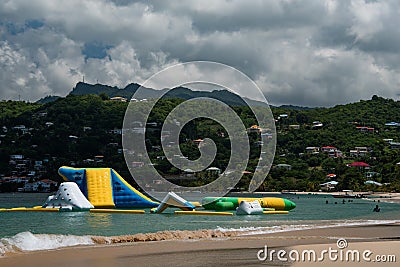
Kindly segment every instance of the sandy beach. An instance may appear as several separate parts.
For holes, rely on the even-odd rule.
[[[294,231],[259,235],[209,238],[192,240],[175,240],[140,242],[83,247],[66,248],[57,250],[9,254],[4,257],[0,258],[0,266],[5,267],[10,266],[39,266],[43,267],[64,266],[84,267],[93,266],[99,267],[118,266],[283,266],[289,266],[295,262],[295,266],[321,266],[322,264],[330,266],[359,266],[363,265],[374,266],[378,264],[375,260],[377,255],[394,256],[398,262],[400,258],[400,224],[388,224],[385,225],[355,226]],[[319,262],[301,261],[301,253],[305,250],[314,249],[319,258],[321,251],[329,248],[344,251],[357,249],[363,252],[368,249],[373,254],[369,255],[370,263],[362,258],[358,261],[331,261],[326,253],[324,260]],[[299,251],[300,257],[298,262],[291,261],[288,257],[288,253],[293,250]],[[339,249],[336,241],[340,238],[346,238],[347,248]],[[286,251],[286,261],[278,259],[277,253],[280,249]],[[398,266],[395,262],[379,262],[379,266]],[[264,258],[266,250],[269,256],[272,250],[276,251],[272,258]],[[285,256],[281,254],[281,258]]]

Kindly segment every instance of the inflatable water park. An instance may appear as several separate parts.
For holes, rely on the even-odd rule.
[[[188,201],[174,192],[168,192],[161,202],[156,201],[145,195],[131,185],[119,175],[116,171],[111,168],[76,168],[63,166],[59,168],[58,172],[65,182],[61,183],[56,193],[48,197],[44,204],[41,206],[32,207],[0,208],[0,212],[31,212],[35,211],[42,212],[62,212],[84,211],[96,213],[112,213],[143,214],[147,212],[143,209],[150,209],[150,213],[157,214],[161,214],[169,207],[175,208],[174,214],[181,215],[219,215],[223,216],[244,215],[287,214],[296,207],[295,203],[285,198],[269,197],[258,198],[240,197],[206,197],[201,200],[201,203]]]

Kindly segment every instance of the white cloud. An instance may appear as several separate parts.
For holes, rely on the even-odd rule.
[[[161,69],[174,63],[196,60],[207,60],[220,62],[235,67],[256,80],[271,102],[316,106],[343,103],[369,98],[374,94],[396,98],[400,75],[400,42],[399,17],[400,4],[396,0],[380,1],[337,1],[333,0],[319,1],[279,0],[265,1],[160,1],[98,0],[44,1],[5,0],[0,2],[0,63],[2,67],[0,98],[15,99],[22,92],[26,100],[36,100],[48,94],[66,95],[83,75],[88,82],[97,82],[124,87],[131,82],[142,82]],[[86,58],[83,51],[86,43],[104,44],[104,58]],[[33,20],[41,21],[44,26],[33,28],[26,23]]]

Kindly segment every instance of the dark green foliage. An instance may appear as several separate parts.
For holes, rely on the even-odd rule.
[[[400,190],[400,166],[396,165],[400,160],[399,150],[391,148],[383,139],[392,139],[396,142],[400,142],[400,127],[384,126],[388,122],[400,122],[400,102],[373,96],[371,100],[365,100],[355,103],[327,108],[301,109],[290,107],[272,108],[276,123],[276,129],[278,134],[276,154],[270,173],[259,190],[279,191],[284,190],[307,190],[316,191],[320,189],[320,184],[329,181],[325,176],[330,173],[336,173],[339,184],[336,189],[371,190]],[[39,177],[54,179],[60,179],[56,172],[60,166],[74,164],[81,167],[105,166],[114,168],[133,184],[122,153],[121,135],[117,132],[122,126],[127,103],[108,100],[110,96],[115,96],[121,89],[99,85],[78,84],[73,94],[44,104],[9,101],[0,102],[0,128],[1,136],[0,159],[0,173],[9,176],[14,169],[9,163],[10,155],[21,154],[32,161],[38,160],[44,161],[44,171],[38,173]],[[188,186],[200,185],[211,181],[217,177],[211,173],[203,172],[195,173],[191,179],[186,179],[184,173],[171,165],[163,156],[160,140],[162,123],[171,110],[185,100],[175,98],[166,98],[158,102],[150,115],[149,122],[155,122],[157,126],[152,126],[146,133],[146,143],[150,158],[159,172],[166,177],[181,178],[177,183]],[[221,125],[209,119],[198,118],[185,125],[179,137],[181,152],[191,160],[197,159],[201,155],[194,139],[212,138],[218,149],[217,155],[212,165],[224,171],[229,161],[231,144],[226,132]],[[247,170],[253,173],[257,165],[261,149],[255,144],[260,140],[259,134],[250,134],[251,151]],[[233,108],[247,128],[257,123],[252,113],[248,107],[237,105],[237,101],[232,98],[235,104]],[[321,147],[334,146],[343,152],[343,157],[331,158],[325,153],[313,154],[305,152],[307,147]],[[369,147],[369,153],[362,157],[350,157],[349,151],[356,147]],[[352,161],[363,161],[371,165],[371,170],[346,167]],[[252,176],[246,173],[237,185],[238,189],[247,189]],[[180,88],[175,92],[185,99],[193,97],[188,89]],[[388,184],[382,187],[363,184],[369,179]],[[375,129],[370,132],[361,132],[356,126],[366,126]],[[131,94],[139,87],[133,84],[123,90]],[[277,164],[291,164],[291,169],[275,168]],[[13,129],[16,125],[24,125],[29,130]],[[375,176],[367,178],[366,171],[377,172]],[[315,121],[321,122],[323,127],[315,127]],[[231,93],[221,92],[221,96],[229,97]],[[278,117],[286,113],[288,117]],[[104,157],[100,159],[94,157],[99,155]],[[96,94],[87,94],[88,90]],[[120,96],[131,97],[123,94]]]

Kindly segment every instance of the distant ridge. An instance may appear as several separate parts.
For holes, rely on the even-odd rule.
[[[170,98],[178,98],[186,100],[199,97],[207,97],[216,99],[232,106],[241,106],[246,105],[245,101],[239,96],[227,90],[200,91],[191,90],[191,89],[183,87],[177,87],[166,93],[165,97]],[[140,86],[140,84],[132,83],[121,89],[115,86],[114,87],[100,84],[91,84],[80,82],[79,81],[70,93],[70,95],[81,95],[94,94],[98,95],[103,93],[110,97],[120,96],[129,99],[134,95]],[[140,92],[140,98],[156,98],[159,94],[159,90],[143,87]],[[265,103],[258,101],[246,99],[254,106],[264,106]]]
[[[313,109],[315,108],[309,107],[300,106],[290,105],[282,105],[280,106],[279,107],[279,108],[283,108],[293,110],[308,110]]]
[[[123,89],[121,89],[115,86],[114,87],[106,85],[98,84],[90,84],[82,82],[78,82],[71,92],[70,91],[70,95],[81,95],[94,94],[98,95],[103,93],[110,97],[120,96],[128,98],[131,98],[132,96],[137,90],[140,86],[140,85],[132,83]]]
[[[178,87],[173,89],[164,96],[168,98],[178,98],[186,100],[198,97],[208,97],[220,100],[229,105],[236,106],[242,106],[246,104],[241,97],[227,90],[200,91],[195,91],[185,87]],[[105,94],[109,97],[121,96],[129,99],[136,93],[137,89],[142,86],[134,82],[122,89],[115,86],[112,86],[100,84],[91,84],[82,82],[78,82],[69,95],[83,95],[94,94],[96,95]],[[143,87],[140,94],[139,98],[154,98],[159,94],[159,90]],[[315,108],[302,106],[286,105],[274,106],[270,105],[270,107],[292,110],[310,110]],[[52,103],[62,97],[50,95],[36,101],[35,103],[42,104]],[[253,106],[264,106],[265,104],[261,102],[246,98]],[[167,89],[163,89],[162,91]]]
[[[53,102],[62,97],[58,96],[49,96],[51,95],[47,96],[38,100],[37,102],[36,100],[36,103],[41,104],[45,104]]]

